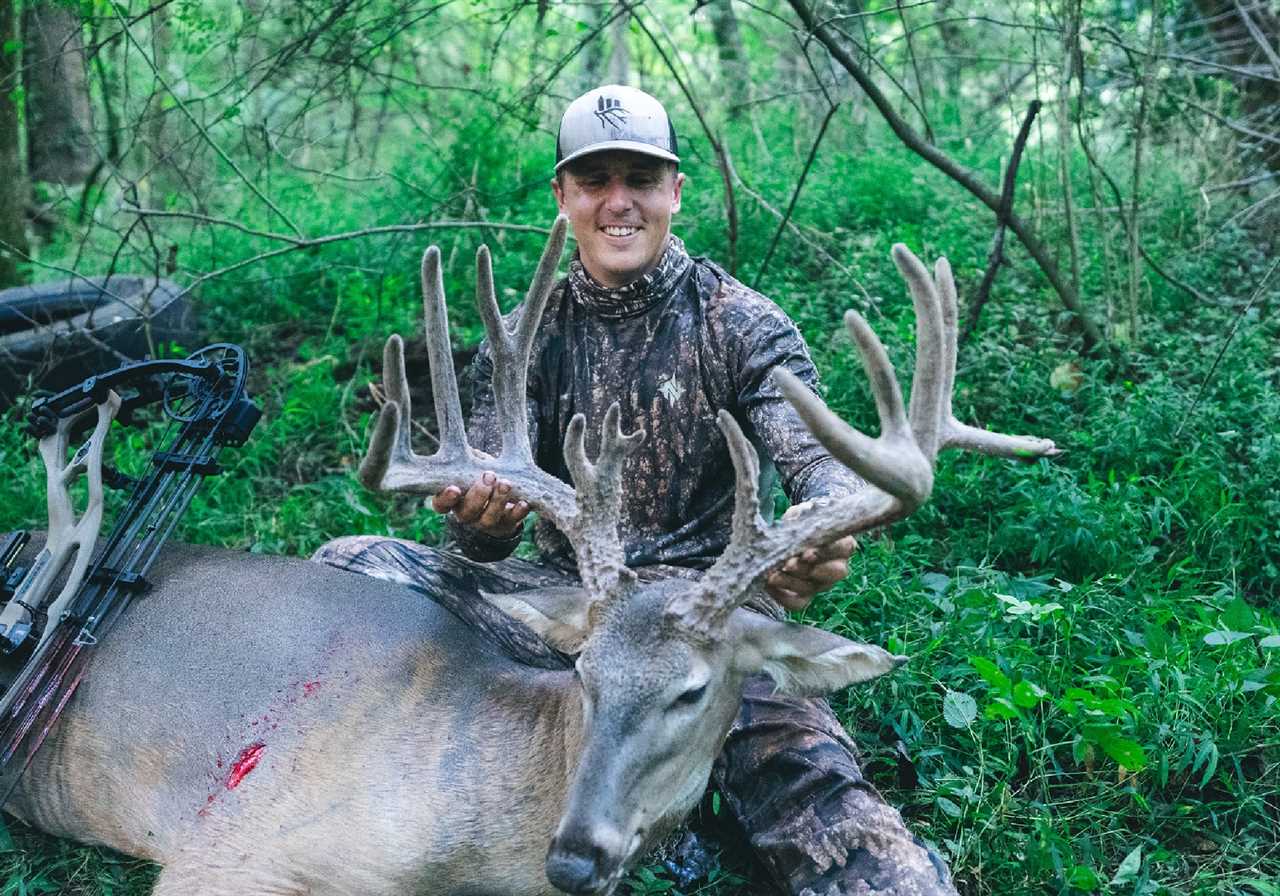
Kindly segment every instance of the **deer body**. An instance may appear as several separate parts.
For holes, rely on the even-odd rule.
[[[308,562],[174,545],[156,566],[156,589],[132,606],[102,645],[74,699],[32,764],[9,807],[17,816],[50,833],[105,845],[167,866],[156,892],[253,893],[374,894],[553,893],[542,869],[546,851],[561,815],[582,731],[582,702],[574,674],[526,667],[490,648],[447,611],[409,589]]]

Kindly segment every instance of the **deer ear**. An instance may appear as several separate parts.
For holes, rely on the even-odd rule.
[[[588,594],[584,589],[575,587],[547,587],[518,593],[496,594],[482,592],[485,598],[493,605],[531,628],[553,648],[567,654],[579,653],[589,633],[588,612],[590,604]]]
[[[905,662],[908,658],[891,654],[877,646],[855,642],[821,629],[794,623],[776,621],[746,609],[734,610],[731,624],[736,630],[735,666],[751,674],[763,672],[773,679],[779,692],[794,696],[818,696],[828,694],[853,684],[869,680],[890,671]]]

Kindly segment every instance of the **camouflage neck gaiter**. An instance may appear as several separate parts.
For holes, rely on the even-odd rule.
[[[679,237],[670,234],[666,249],[655,268],[640,278],[620,288],[609,288],[596,281],[586,270],[576,255],[570,265],[568,282],[571,293],[576,301],[599,317],[610,319],[623,319],[642,313],[669,296],[690,269],[693,263]]]

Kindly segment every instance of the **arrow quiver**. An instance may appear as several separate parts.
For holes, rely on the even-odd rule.
[[[29,533],[13,533],[0,542],[1,598],[8,598],[0,612],[0,651],[21,665],[0,699],[0,806],[7,798],[78,685],[91,652],[135,596],[148,588],[147,572],[205,476],[218,473],[217,455],[223,446],[243,444],[262,413],[244,391],[249,364],[240,346],[214,343],[184,359],[128,363],[33,404],[28,421],[46,468],[49,522],[47,543],[27,569],[13,568]],[[135,423],[135,412],[158,404],[167,423],[166,432],[145,471],[135,478],[110,468],[103,460],[105,438],[113,420],[127,425]],[[104,509],[104,486],[130,492],[109,536],[97,550]],[[70,487],[83,475],[87,481],[87,502],[77,516]],[[69,446],[89,432],[88,438],[67,461]]]

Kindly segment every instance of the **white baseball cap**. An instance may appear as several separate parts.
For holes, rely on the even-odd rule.
[[[592,90],[574,100],[567,108],[562,118],[557,139],[556,171],[576,159],[592,153],[614,149],[635,152],[678,163],[676,134],[664,107],[657,99],[639,89],[620,85],[606,85]]]

